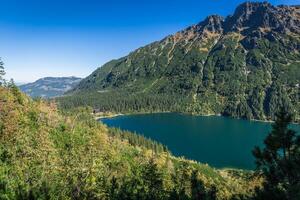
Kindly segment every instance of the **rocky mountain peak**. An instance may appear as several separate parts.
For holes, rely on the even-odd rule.
[[[300,20],[299,13],[296,6],[274,6],[267,2],[246,2],[238,6],[233,15],[226,18],[225,25],[225,29],[228,33],[228,31],[237,31],[250,32],[262,28],[266,30],[271,30],[283,33],[290,32],[294,32],[299,33],[299,26]]]
[[[212,16],[208,16],[205,20],[201,22],[197,25],[201,31],[206,30],[210,32],[214,32],[219,33],[223,32],[223,26],[224,18],[218,15],[210,15]]]
[[[213,15],[209,16],[199,23],[195,25],[191,26],[184,30],[180,31],[168,38],[176,42],[181,41],[188,41],[200,35],[212,33],[215,34],[225,34],[229,32],[239,32],[245,35],[257,35],[260,37],[266,33],[273,32],[285,33],[292,32],[297,34],[300,33],[300,6],[274,6],[267,2],[246,2],[239,5],[235,10],[234,14],[227,17],[225,19],[221,16],[217,15]]]
[[[195,25],[189,27],[170,36],[166,37],[163,41],[172,41],[176,43],[180,41],[184,41],[187,42],[196,38],[200,35],[204,35],[210,33],[208,32],[215,34],[222,34],[223,30],[223,26],[224,18],[220,16],[216,15],[211,15],[201,22]]]

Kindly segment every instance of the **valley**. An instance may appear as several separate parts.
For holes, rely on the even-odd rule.
[[[208,1],[179,2],[155,1],[136,2],[132,1],[89,1],[49,1],[37,2],[29,0],[22,3],[3,2],[4,8],[0,15],[2,29],[0,40],[1,45],[0,72],[0,200],[228,200],[300,200],[300,5],[292,5],[293,0],[281,5],[277,2]],[[203,20],[192,25],[197,15]],[[19,84],[24,81],[28,83],[16,86],[14,76]],[[215,15],[213,10],[225,15]],[[76,78],[75,73],[84,78]]]

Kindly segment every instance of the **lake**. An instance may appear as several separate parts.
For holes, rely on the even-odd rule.
[[[212,166],[218,168],[225,168],[229,167],[247,169],[255,169],[254,159],[251,152],[255,145],[262,146],[264,139],[271,129],[271,123],[236,119],[217,116],[195,116],[176,113],[157,113],[155,114],[148,114],[126,115],[110,118],[101,119],[101,121],[110,127],[116,127],[138,133],[150,138],[158,141],[167,146],[172,153],[177,156],[183,156],[189,159],[196,160],[203,163],[207,163]],[[292,124],[292,128],[299,132],[300,126]]]

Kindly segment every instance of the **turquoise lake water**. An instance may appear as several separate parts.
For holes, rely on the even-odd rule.
[[[196,160],[203,163],[207,163],[212,166],[219,168],[232,167],[246,169],[255,169],[254,159],[251,152],[255,145],[263,146],[263,140],[271,129],[271,123],[234,119],[225,117],[213,116],[194,116],[175,113],[157,113],[155,114],[149,114],[127,115],[111,118],[101,119],[101,121],[110,127],[117,127],[126,130],[132,131],[158,141],[166,145],[173,154],[177,156],[183,156],[186,158]],[[292,125],[292,128],[300,133],[300,125]]]

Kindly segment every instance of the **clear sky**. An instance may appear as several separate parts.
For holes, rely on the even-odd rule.
[[[244,1],[240,0],[0,0],[1,9],[0,16],[0,56],[4,62],[7,73],[7,78],[13,78],[17,82],[29,82],[45,76],[75,76],[84,77],[109,60],[123,56],[139,47],[160,39],[193,24],[197,23],[210,14],[218,14],[224,16],[232,13],[237,5]],[[300,4],[300,0],[269,0],[273,4]]]

